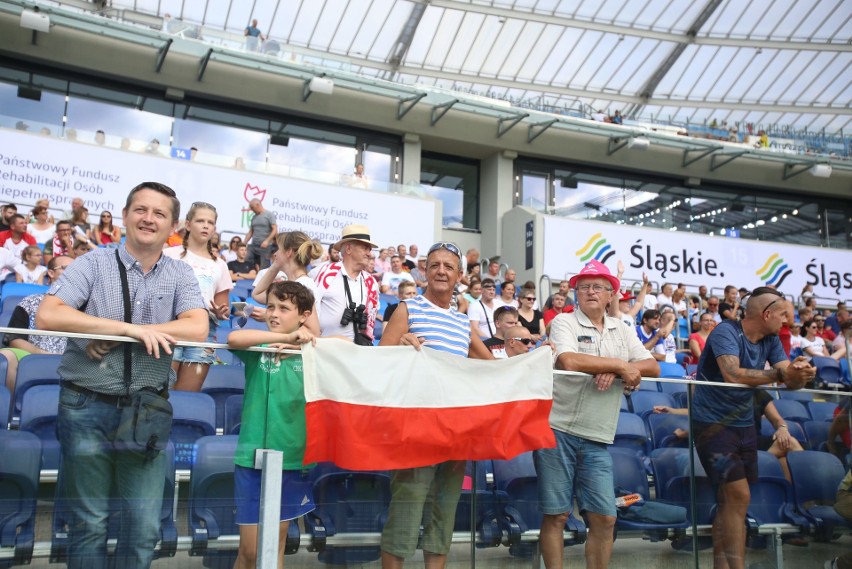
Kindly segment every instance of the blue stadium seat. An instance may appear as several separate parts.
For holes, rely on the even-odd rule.
[[[234,287],[229,294],[238,297],[240,300],[245,301],[251,297],[251,294],[254,287],[252,279],[240,279],[234,283]]]
[[[5,301],[6,297],[16,296],[23,297],[35,294],[46,293],[49,287],[45,285],[11,282],[6,282],[0,291],[0,302]]]
[[[787,399],[779,399],[772,402],[780,415],[787,421],[795,421],[801,424],[801,423],[811,420],[810,414],[804,404],[799,401]]]
[[[493,485],[488,482],[489,476],[493,479],[493,463],[489,460],[467,461],[465,476],[471,480],[472,489],[462,489],[455,515],[454,531],[466,532],[477,531],[477,547],[494,547],[500,544],[502,534],[497,523],[498,513],[497,497]],[[475,525],[471,527],[472,517]],[[474,506],[474,493],[475,495],[475,511]]]
[[[808,440],[808,449],[815,451],[827,451],[827,440],[831,423],[827,421],[816,420],[805,422],[802,426]]]
[[[777,392],[777,399],[798,401],[804,404],[813,400],[813,394],[797,390],[779,389]]]
[[[681,365],[677,363],[659,362],[658,361],[660,369],[660,378],[672,378],[681,379],[685,377],[685,368]]]
[[[42,445],[42,463],[41,468],[45,470],[58,470],[60,461],[60,451],[56,431],[60,385],[39,385],[31,388],[25,393],[20,419],[20,430],[30,432],[37,436],[40,440]]]
[[[226,399],[224,410],[224,434],[229,435],[238,435],[240,431],[242,410],[244,395],[232,395]]]
[[[784,524],[791,523],[802,526],[807,526],[807,520],[795,511],[792,486],[785,477],[779,460],[773,455],[764,451],[758,451],[758,481],[749,484],[751,498],[747,512],[746,522],[749,527],[756,528],[768,524]],[[749,548],[766,548],[766,536],[750,535],[748,539]]]
[[[629,405],[631,406],[632,412],[644,418],[653,411],[653,406],[664,406],[675,407],[675,403],[670,394],[666,393],[657,393],[646,391],[635,391],[628,399]]]
[[[837,404],[830,402],[816,402],[812,401],[806,404],[812,420],[817,421],[833,421],[834,413],[837,407]]]
[[[0,548],[14,548],[14,556],[11,560],[12,565],[26,565],[30,563],[33,553],[37,498],[39,494],[39,479],[41,455],[41,447],[39,439],[31,433],[16,431],[0,430],[0,449],[3,449],[3,460],[0,460]]]
[[[662,448],[686,448],[688,444],[688,438],[679,438],[674,435],[675,429],[689,430],[689,419],[687,415],[667,414],[669,413],[659,414],[651,413],[648,417],[648,423],[653,449]]]
[[[212,397],[216,406],[216,420],[215,424],[217,428],[225,428],[225,402],[229,396],[243,394],[245,387],[245,368],[240,366],[215,365],[209,367],[208,373],[200,391]]]
[[[842,358],[839,362],[841,369],[841,383],[848,385],[852,385],[852,378],[850,375],[849,363],[847,358]]]
[[[386,472],[368,472],[343,470],[328,462],[316,466],[311,472],[316,509],[305,516],[306,529],[314,536],[312,546],[316,548],[326,537],[339,536],[349,533],[381,533],[387,518],[387,512],[390,501],[390,475]],[[334,564],[361,564],[378,560],[381,554],[379,546],[336,546],[326,545],[320,548],[319,561]]]
[[[20,303],[25,297],[21,295],[10,295],[3,298],[2,305],[2,312],[7,312],[11,314],[14,310]]]
[[[11,393],[4,385],[0,384],[0,430],[6,429],[8,426],[10,416],[11,398]],[[1,360],[6,358],[0,358]]]
[[[660,390],[664,393],[672,394],[679,393],[684,393],[687,391],[688,385],[684,383],[679,383],[659,382]]]
[[[804,448],[809,448],[808,440],[801,424],[788,418],[786,421],[788,433],[799,441]],[[775,429],[766,417],[761,417],[761,435],[769,437],[773,436],[775,433]]]
[[[629,409],[628,402],[626,397],[623,393],[621,396],[620,412],[629,412]]]
[[[621,489],[630,493],[637,493],[646,501],[651,501],[651,494],[649,489],[648,480],[643,461],[633,453],[624,449],[609,447],[609,451],[613,461],[613,480],[615,489]],[[685,519],[682,523],[674,524],[664,524],[641,522],[624,519],[619,515],[616,522],[616,528],[632,531],[641,531],[652,541],[666,540],[670,528],[682,529],[689,526],[689,522]]]
[[[532,555],[533,543],[521,541],[520,537],[529,530],[537,530],[541,528],[542,515],[538,509],[537,474],[534,467],[532,452],[525,452],[510,460],[493,460],[495,488],[504,502],[501,508],[504,523],[513,529],[509,534],[509,544],[510,555],[517,557],[528,558]],[[566,523],[566,530],[572,532],[574,537],[565,540],[565,546],[585,543],[587,532],[585,524],[572,513]]]
[[[816,369],[816,383],[841,383],[843,376],[839,362],[831,357],[813,357],[811,363]]]
[[[612,446],[628,450],[643,458],[648,454],[649,444],[649,440],[645,423],[638,415],[627,412],[620,412]]]
[[[668,503],[685,507],[691,520],[693,507],[690,488],[690,449],[680,448],[664,448],[651,451],[650,457],[656,488],[656,499]],[[717,502],[715,489],[709,480],[696,454],[694,457],[696,496],[695,504],[697,523],[703,525],[712,523],[711,512]]]
[[[840,516],[830,504],[834,503],[838,485],[845,474],[845,470],[839,459],[830,453],[811,451],[802,451],[788,454],[787,459],[792,481],[796,511],[807,518],[815,535],[820,539],[831,539],[836,529],[850,530],[852,524]]]
[[[660,391],[660,383],[653,381],[644,379],[640,381],[639,390],[643,391],[658,392]]]
[[[20,417],[21,408],[23,397],[27,390],[36,385],[58,385],[60,380],[58,373],[58,369],[62,356],[51,354],[31,354],[22,359],[18,365],[14,395],[14,406],[12,410],[13,424],[17,423],[16,418]]]
[[[688,407],[688,395],[687,391],[682,391],[670,394],[674,403],[674,407],[683,409]]]
[[[204,556],[203,564],[207,567],[213,566],[226,567],[232,566],[236,558],[237,550],[208,550],[208,543],[224,536],[238,536],[239,530],[235,521],[234,492],[234,459],[238,437],[231,435],[223,436],[206,436],[197,440],[197,454],[192,469],[188,507],[188,522],[191,541],[190,556]]]
[[[174,520],[175,486],[174,445],[169,443],[164,451],[165,455],[163,477],[164,475],[164,486],[160,517],[160,538],[159,547],[155,554],[155,558],[174,557],[177,547],[178,535]],[[71,521],[69,512],[63,496],[62,480],[62,470],[60,465],[59,477],[57,481],[53,511],[51,551],[50,555],[51,563],[64,561],[67,557],[68,541]],[[118,538],[122,529],[122,520],[119,514],[120,506],[116,503],[111,506],[112,512],[109,519],[108,538]],[[125,525],[124,530],[133,529]]]
[[[190,469],[195,459],[195,443],[198,438],[216,434],[216,404],[212,397],[203,393],[171,390],[169,399],[173,407],[173,420],[170,440],[175,446],[175,461],[177,469]]]

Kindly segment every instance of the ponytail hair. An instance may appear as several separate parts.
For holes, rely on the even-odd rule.
[[[212,205],[201,202],[197,202],[192,204],[186,216],[186,221],[189,222],[195,217],[196,212],[200,209],[208,209],[213,211],[216,222],[218,219],[218,214]],[[190,232],[189,226],[187,224],[182,243],[183,251],[180,256],[180,258],[184,258],[187,252]],[[208,253],[214,261],[218,258],[214,250],[212,239],[208,239],[206,244]]]
[[[294,259],[301,267],[307,267],[312,261],[320,258],[323,253],[323,248],[319,241],[313,240],[306,234],[301,231],[292,231],[279,234],[276,240],[279,248],[281,251],[291,250],[295,251]]]

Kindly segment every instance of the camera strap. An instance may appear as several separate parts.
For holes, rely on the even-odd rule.
[[[353,300],[348,282],[349,278],[344,269],[342,272],[342,277],[344,281],[344,285],[345,293],[347,298],[348,306],[350,309],[354,310],[356,307]],[[353,328],[353,331],[356,337],[359,332],[358,324],[354,318],[351,323]],[[361,302],[363,305],[363,289],[360,285],[360,280],[362,277],[359,272],[359,287],[361,294]]]
[[[115,254],[118,264],[122,288],[124,309],[124,322],[132,324],[131,304],[128,279],[126,269],[119,255],[118,249],[116,249]],[[133,343],[128,342],[124,342],[124,379],[128,397],[130,396],[132,352]]]

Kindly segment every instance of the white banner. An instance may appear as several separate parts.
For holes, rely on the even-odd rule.
[[[129,190],[143,181],[161,182],[173,188],[181,201],[182,218],[193,202],[202,201],[212,203],[218,210],[218,230],[241,234],[247,232],[252,214],[247,203],[254,198],[260,199],[266,209],[277,215],[279,231],[301,230],[326,244],[338,241],[343,226],[353,223],[369,225],[373,242],[386,246],[402,243],[419,245],[421,252],[435,241],[435,202],[416,198],[363,190],[253,172],[194,163],[187,160],[70,142],[55,138],[0,129],[0,202],[31,205],[41,198],[49,198],[51,208],[69,210],[72,198],[81,197],[94,220],[102,210],[109,210],[119,219]]]
[[[557,280],[576,273],[589,261],[594,259],[605,263],[615,275],[618,259],[625,263],[625,279],[640,280],[643,272],[660,284],[665,282],[682,283],[693,287],[701,285],[716,288],[733,285],[750,289],[765,285],[774,285],[782,292],[798,297],[806,284],[813,284],[816,297],[844,299],[852,297],[852,253],[847,250],[820,248],[678,232],[601,222],[581,221],[542,215],[544,226],[544,273]]]

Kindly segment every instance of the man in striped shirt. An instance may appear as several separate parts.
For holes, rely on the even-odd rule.
[[[451,541],[456,509],[465,472],[465,461],[450,461],[426,467],[394,471],[391,480],[392,498],[381,544],[383,569],[397,569],[402,567],[405,559],[413,555],[417,545],[421,520],[424,528],[423,547],[426,566],[444,566]],[[451,243],[438,242],[429,249],[426,265],[427,288],[424,294],[402,301],[388,322],[379,346],[402,345],[412,346],[417,350],[426,347],[465,357],[481,359],[495,359],[476,334],[472,333],[468,318],[451,307],[454,288],[461,276],[461,254],[457,246]],[[423,519],[424,510],[429,512],[428,519]]]

